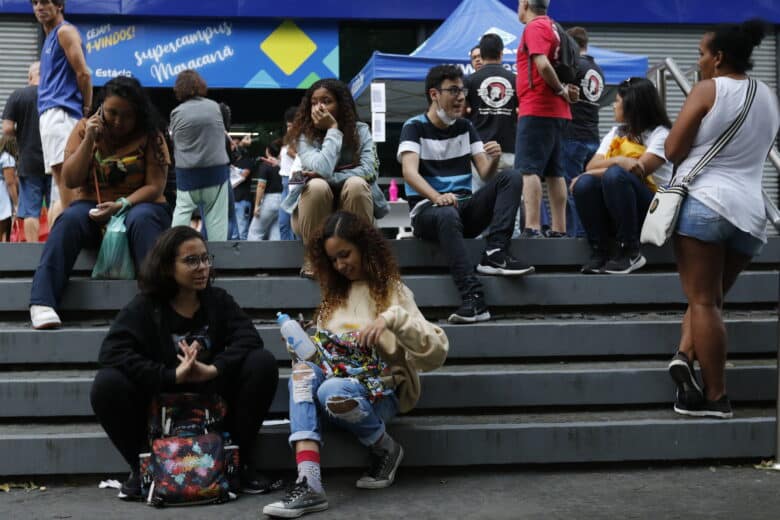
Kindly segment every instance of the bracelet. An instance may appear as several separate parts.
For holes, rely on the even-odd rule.
[[[122,204],[122,208],[123,210],[128,207],[132,207],[132,203],[129,200],[124,197],[120,197],[122,198],[117,199],[116,203],[117,202]]]
[[[556,95],[561,96],[563,96],[566,91],[566,85],[562,83],[561,86],[561,87],[556,94]]]

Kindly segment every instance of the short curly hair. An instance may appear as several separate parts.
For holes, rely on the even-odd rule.
[[[183,102],[195,97],[205,97],[207,94],[207,82],[194,70],[188,69],[181,72],[176,78],[175,83],[173,88],[175,96],[178,101]]]
[[[292,147],[296,146],[298,139],[302,136],[309,142],[322,141],[327,131],[316,128],[311,115],[312,107],[311,102],[314,92],[322,87],[328,90],[334,97],[338,106],[337,122],[339,130],[343,133],[343,141],[342,150],[351,150],[353,158],[358,159],[360,148],[360,141],[357,130],[358,117],[355,102],[347,85],[340,80],[325,78],[317,81],[310,86],[305,93],[300,103],[290,128],[285,137],[285,143]]]
[[[318,320],[327,321],[333,311],[345,303],[352,283],[335,269],[325,250],[325,242],[332,237],[337,237],[347,241],[359,248],[362,258],[362,266],[377,313],[382,312],[388,308],[393,294],[400,289],[401,279],[397,262],[387,242],[376,228],[364,219],[352,213],[340,211],[330,215],[324,224],[312,238],[307,246],[309,258],[320,286],[322,300],[317,312]]]

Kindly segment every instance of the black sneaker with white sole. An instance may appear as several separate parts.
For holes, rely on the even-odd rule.
[[[328,502],[324,491],[318,492],[310,487],[305,477],[300,482],[296,482],[287,492],[285,496],[281,501],[272,503],[265,506],[262,511],[263,514],[273,517],[288,518],[296,518],[308,513],[323,511],[328,509]]]
[[[684,352],[677,352],[668,365],[668,370],[671,377],[677,387],[677,398],[675,404],[675,410],[680,402],[690,405],[695,405],[703,400],[703,393],[694,373],[693,364]]]
[[[607,252],[600,249],[592,249],[590,259],[581,268],[581,273],[586,274],[603,274],[603,269],[609,258]]]
[[[646,258],[637,250],[632,251],[622,248],[621,248],[617,255],[611,259],[604,265],[603,272],[611,274],[628,274],[641,268],[646,264]]]
[[[401,445],[396,442],[392,450],[380,453],[371,452],[371,464],[368,470],[356,483],[356,487],[363,489],[380,489],[388,487],[393,484],[396,472],[404,456],[404,451]]]
[[[533,273],[536,268],[527,265],[514,258],[508,253],[502,250],[498,250],[489,255],[485,251],[480,262],[476,269],[480,274],[507,276],[518,276]]]
[[[491,316],[481,294],[475,294],[466,297],[460,307],[452,314],[448,317],[448,322],[454,324],[466,324],[486,321],[490,320]]]
[[[728,397],[724,394],[721,398],[716,401],[711,401],[703,398],[697,402],[693,402],[689,399],[679,399],[675,404],[674,411],[680,414],[697,417],[711,417],[724,419],[733,418],[733,412]]]
[[[142,499],[140,474],[135,471],[131,471],[127,479],[122,484],[117,497],[125,501],[139,501]]]

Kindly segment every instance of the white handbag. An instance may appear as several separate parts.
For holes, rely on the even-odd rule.
[[[675,177],[672,178],[668,187],[659,187],[651,202],[641,230],[640,243],[663,246],[675,231],[680,209],[688,193],[688,187],[708,164],[732,139],[744,122],[755,98],[757,87],[757,82],[750,78],[744,106],[737,117],[719,137],[679,184],[675,185]]]

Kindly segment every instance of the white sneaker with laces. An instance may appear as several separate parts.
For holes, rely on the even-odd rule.
[[[30,305],[30,315],[33,328],[38,330],[47,329],[53,329],[61,327],[62,323],[57,313],[52,307],[39,305]]]

